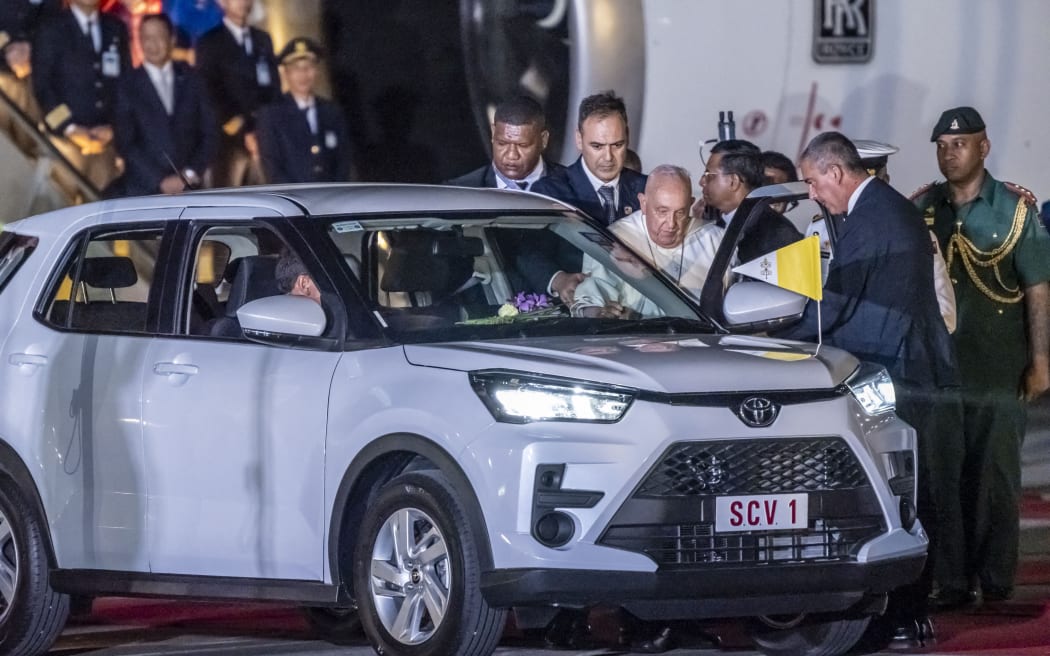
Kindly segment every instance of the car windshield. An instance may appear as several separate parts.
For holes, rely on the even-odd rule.
[[[373,305],[377,318],[402,341],[415,342],[629,332],[709,332],[714,328],[668,279],[651,268],[645,260],[610,234],[574,217],[554,214],[509,215],[473,213],[419,217],[359,217],[330,220],[327,232]],[[559,271],[564,275],[584,273],[571,301],[551,292],[551,277]]]

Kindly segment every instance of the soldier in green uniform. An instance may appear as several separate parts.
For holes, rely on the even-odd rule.
[[[1018,188],[994,179],[983,167],[990,148],[982,118],[974,108],[960,107],[944,111],[933,131],[939,168],[947,181],[922,188],[913,197],[941,244],[956,295],[958,320],[954,337],[959,359],[964,410],[965,461],[962,488],[967,546],[967,570],[939,575],[938,603],[942,608],[967,603],[973,583],[979,582],[984,602],[999,601],[1011,597],[1018,559],[1020,476],[1020,451],[1025,429],[1026,404],[1050,388],[1050,238],[1024,195],[1017,193]]]

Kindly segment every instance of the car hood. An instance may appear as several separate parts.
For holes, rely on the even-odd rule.
[[[555,376],[666,393],[685,393],[834,388],[857,368],[858,361],[848,353],[834,348],[792,341],[734,335],[629,336],[571,336],[432,344],[403,346],[407,360],[414,365],[465,371],[500,369]]]

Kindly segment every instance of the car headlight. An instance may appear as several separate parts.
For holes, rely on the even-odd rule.
[[[895,393],[892,381],[888,373],[884,367],[870,363],[862,363],[846,383],[852,394],[861,405],[866,413],[870,415],[878,415],[895,410]]]
[[[634,399],[630,391],[616,389],[563,379],[535,377],[508,372],[475,372],[470,374],[471,383],[475,391],[497,421],[509,423],[527,423],[535,421],[571,421],[601,423],[612,423],[620,420]]]

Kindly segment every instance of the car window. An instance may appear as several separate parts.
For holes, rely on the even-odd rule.
[[[62,260],[63,266],[46,305],[44,320],[53,326],[91,332],[120,332],[141,333],[146,331],[147,305],[156,281],[155,270],[163,232],[162,228],[111,230],[76,241]]]
[[[37,243],[37,239],[11,233],[0,233],[0,292],[4,289],[7,283],[14,275],[18,269],[33,251]]]
[[[328,232],[351,272],[360,280],[382,322],[406,340],[421,340],[496,337],[522,333],[565,334],[651,328],[666,331],[668,321],[698,324],[691,329],[710,328],[686,300],[629,248],[610,235],[586,223],[561,216],[466,216],[460,217],[378,218],[331,221]],[[551,274],[559,270],[588,274],[572,304],[554,296],[548,287]],[[603,314],[602,309],[614,305],[623,310],[614,316]]]
[[[192,269],[184,274],[188,278],[180,288],[188,290],[183,317],[180,323],[180,334],[230,339],[244,339],[236,313],[241,306],[256,299],[284,293],[277,280],[277,265],[283,255],[292,251],[282,238],[268,227],[226,224],[213,226],[197,226]]]

